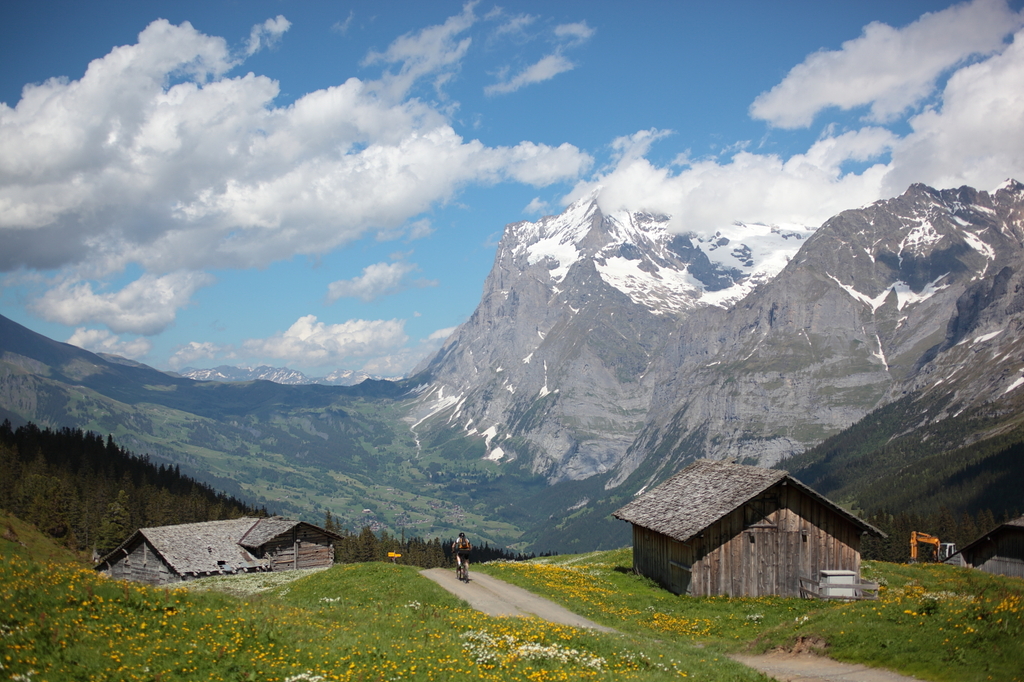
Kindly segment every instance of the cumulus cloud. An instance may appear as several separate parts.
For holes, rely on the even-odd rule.
[[[968,4],[959,4],[939,12],[927,13],[905,28],[897,29],[879,22],[868,24],[860,37],[843,43],[841,50],[815,52],[797,66],[775,87],[757,97],[749,110],[752,116],[783,128],[807,127],[818,112],[827,107],[846,109],[870,106],[869,121],[886,122],[927,99],[932,93],[940,76],[976,55],[990,55],[1002,50],[1004,38],[1024,25],[1024,14],[1012,12],[1004,0],[975,0]]]
[[[330,283],[328,287],[328,301],[334,301],[343,297],[354,297],[368,303],[384,295],[396,293],[405,287],[405,276],[419,269],[415,264],[402,262],[394,263],[377,263],[365,267],[361,276],[348,280],[341,280]],[[436,286],[436,282],[420,280],[416,286]]]
[[[211,360],[220,355],[225,354],[234,355],[230,347],[218,345],[211,342],[198,342],[192,341],[177,349],[173,354],[169,360],[169,365],[176,369],[186,366],[198,360]]]
[[[955,18],[968,33],[988,36],[988,56],[956,66],[941,89],[928,90],[923,96],[933,101],[927,108],[892,127],[870,125],[843,131],[830,124],[806,151],[786,157],[740,149],[721,159],[679,156],[671,166],[656,166],[646,158],[650,145],[666,135],[665,131],[641,131],[612,143],[613,165],[578,185],[565,200],[570,201],[600,189],[599,202],[604,210],[648,210],[672,215],[673,230],[711,232],[736,221],[816,226],[842,210],[899,194],[917,181],[941,188],[967,185],[990,190],[1009,177],[1024,178],[1024,31],[1018,31],[1009,42],[994,48],[991,35],[1002,36],[1019,21],[1007,22],[1001,31],[991,27],[991,16],[1006,18],[1004,3],[979,1],[927,16],[908,27],[916,57],[926,63],[950,65],[949,48],[942,40]],[[858,47],[844,52],[843,67],[851,73],[877,72],[877,60],[871,51]],[[882,102],[880,110],[889,113],[903,110],[886,89],[861,103]],[[904,63],[891,63],[888,68],[897,80],[903,72]],[[795,92],[792,112],[802,111],[802,98]],[[978,41],[960,55],[981,53]],[[938,88],[934,81],[919,76],[917,81]],[[817,85],[808,79],[812,99]],[[929,45],[939,56],[925,55]],[[784,83],[794,84],[793,71]]]
[[[411,372],[422,362],[437,352],[449,336],[455,331],[456,327],[450,327],[437,330],[411,347],[399,349],[392,353],[383,354],[369,359],[363,366],[363,371],[373,374],[385,376],[406,376]]]
[[[367,64],[383,63],[391,69],[375,81],[355,79],[304,95],[287,106],[275,105],[279,84],[263,75],[227,75],[239,63],[222,38],[207,36],[189,25],[157,20],[140,33],[138,43],[119,47],[92,62],[80,80],[56,79],[25,87],[16,106],[0,105],[0,270],[78,268],[88,279],[101,280],[136,265],[148,275],[117,296],[94,291],[91,284],[63,284],[36,303],[46,318],[70,324],[107,323],[114,332],[156,333],[175,318],[173,308],[141,315],[132,301],[150,283],[183,271],[260,267],[298,255],[322,255],[371,233],[387,239],[403,233],[412,238],[429,233],[429,222],[415,219],[423,212],[453,199],[465,186],[511,181],[540,185],[578,178],[593,163],[589,155],[571,145],[552,146],[529,143],[495,148],[457,135],[440,109],[407,95],[416,80],[453,73],[471,43],[460,35],[475,22],[472,3],[443,24],[399,37],[383,52],[369,54]],[[288,20],[279,16],[255,27],[246,51],[272,44],[289,28]],[[168,307],[188,303],[187,295],[151,296],[147,304]],[[183,290],[191,293],[200,281],[197,274]]]
[[[66,343],[94,352],[112,354],[134,359],[142,358],[149,353],[152,348],[152,342],[144,338],[122,341],[119,336],[112,334],[107,330],[88,329],[83,327],[78,327]]]
[[[47,320],[69,325],[78,325],[87,322],[99,322],[118,333],[157,334],[173,323],[178,309],[188,303],[195,291],[213,282],[213,277],[205,273],[178,272],[159,277],[147,273],[115,293],[95,293],[92,283],[67,280],[48,291],[33,304],[34,311]]]
[[[1024,48],[1024,31],[1018,31],[1012,44],[1001,54],[963,68],[950,77],[942,94],[942,106],[930,109],[910,119],[911,132],[896,145],[892,154],[892,162],[882,193],[893,193],[913,182],[923,181],[938,187],[954,187],[964,184],[990,189],[1009,177],[1024,178]]]
[[[250,339],[243,343],[242,350],[249,355],[274,358],[293,365],[319,367],[329,365],[339,365],[351,358],[362,358],[381,355],[400,348],[408,341],[403,320],[352,320],[339,324],[325,324],[312,314],[300,318],[286,331],[266,339]]]

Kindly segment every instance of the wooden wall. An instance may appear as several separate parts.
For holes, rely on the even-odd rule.
[[[102,571],[111,578],[135,581],[153,585],[160,585],[182,581],[181,577],[175,573],[149,545],[141,538],[110,560],[107,568]]]
[[[641,574],[656,579],[678,594],[746,596],[778,595],[796,597],[800,595],[800,577],[818,580],[819,570],[836,569],[853,570],[859,574],[861,530],[845,518],[796,488],[780,483],[711,525],[702,535],[684,543],[634,525],[634,568]]]
[[[270,559],[272,571],[327,567],[334,563],[334,552],[333,539],[310,525],[300,524],[287,533],[283,533],[261,546],[260,557]]]
[[[970,549],[966,561],[974,568],[990,573],[1020,578],[1024,578],[1024,528],[1011,527],[1002,529],[1001,532],[992,534],[990,539],[978,543]]]

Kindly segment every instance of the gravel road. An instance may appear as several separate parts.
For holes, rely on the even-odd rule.
[[[575,614],[563,607],[528,591],[482,573],[472,573],[468,584],[457,580],[452,569],[433,568],[420,571],[423,575],[433,580],[450,592],[468,602],[472,608],[493,616],[534,616],[550,622],[612,633],[617,631]],[[732,655],[734,660],[762,672],[780,682],[916,682],[916,678],[906,677],[890,671],[859,665],[842,663],[825,657],[808,654],[771,653],[763,655]]]
[[[578,615],[557,604],[518,587],[484,574],[471,572],[470,582],[464,583],[456,579],[454,571],[450,569],[434,568],[421,571],[423,575],[433,580],[452,593],[468,602],[472,608],[493,616],[534,616],[550,622],[608,632],[616,632],[611,628],[605,627]]]

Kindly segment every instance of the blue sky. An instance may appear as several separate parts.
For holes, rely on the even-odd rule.
[[[407,372],[473,312],[505,224],[561,211],[565,204],[600,187],[601,208],[666,212],[679,232],[709,230],[738,221],[816,226],[838,211],[899,194],[912,182],[993,189],[1008,177],[1024,178],[1024,20],[1020,1],[928,2],[511,2],[205,2],[4,2],[0,36],[0,313],[52,338],[133,358],[162,369],[268,364],[322,376],[341,368],[394,376]]]

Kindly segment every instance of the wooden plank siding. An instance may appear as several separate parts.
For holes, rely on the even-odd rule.
[[[990,573],[1024,579],[1024,528],[1008,526],[1004,525],[971,545],[963,551],[968,566]]]
[[[327,567],[332,566],[334,559],[334,547],[332,538],[310,525],[300,524],[289,532],[276,537],[261,546],[260,558],[270,559],[270,570],[275,571]]]
[[[713,523],[700,534],[685,543],[633,524],[634,569],[639,573],[657,580],[677,594],[745,596],[777,595],[800,597],[800,577],[816,580],[820,570],[843,569],[859,572],[861,529],[839,514],[794,486],[780,482]]]
[[[112,562],[108,574],[111,578],[135,581],[151,585],[159,585],[181,581],[181,579],[145,541],[138,541],[131,546],[122,549],[123,556],[117,562]]]

